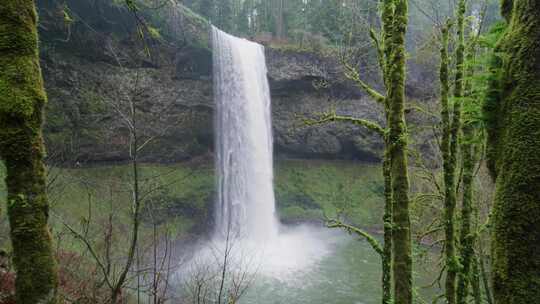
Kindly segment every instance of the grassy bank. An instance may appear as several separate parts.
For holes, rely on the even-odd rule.
[[[357,225],[373,227],[379,225],[382,214],[382,203],[383,187],[380,166],[362,163],[333,161],[285,161],[277,163],[275,181],[276,197],[279,215],[282,221],[321,220],[324,214],[335,216],[336,212],[341,213]]]
[[[382,209],[382,184],[379,166],[354,162],[325,161],[288,160],[276,162],[275,188],[278,214],[282,222],[289,223],[309,221],[320,221],[325,213],[333,217],[338,211],[356,224],[366,227],[377,228],[380,224]],[[82,231],[90,222],[89,234],[95,233],[96,238],[111,219],[114,223],[120,243],[125,240],[130,225],[132,180],[130,167],[125,165],[78,168],[53,168],[49,169],[51,212],[51,224],[56,232],[63,230],[67,224]],[[213,170],[212,164],[201,164],[197,165],[179,164],[170,165],[144,164],[141,170],[141,191],[144,196],[142,235],[148,238],[154,223],[162,229],[166,228],[173,238],[184,238],[191,233],[200,234],[212,226],[212,211],[215,193]],[[7,224],[5,212],[0,215],[1,243],[7,242]],[[2,202],[2,211],[5,211],[5,184],[0,182],[0,198]]]

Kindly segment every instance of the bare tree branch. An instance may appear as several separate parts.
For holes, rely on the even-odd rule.
[[[357,118],[346,116],[337,115],[334,110],[330,112],[322,114],[319,119],[303,119],[304,124],[310,126],[322,124],[330,122],[340,121],[347,122],[351,123],[355,125],[364,127],[374,132],[383,137],[385,136],[386,130],[382,126],[375,122],[369,120]]]
[[[342,221],[335,219],[328,219],[326,222],[326,226],[329,228],[339,228],[343,229],[352,234],[355,234],[364,238],[379,255],[381,256],[385,255],[383,249],[380,243],[372,236],[367,232],[357,227],[343,223]]]

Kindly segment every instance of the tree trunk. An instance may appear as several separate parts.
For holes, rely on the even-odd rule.
[[[388,151],[385,151],[384,162],[383,160],[384,191],[385,203],[383,219],[384,229],[384,242],[382,258],[382,304],[392,304],[392,224],[393,226],[392,219],[392,192],[391,185],[392,187],[391,170],[391,163]],[[386,147],[388,147],[387,139],[385,139],[386,143]]]
[[[445,223],[445,249],[446,269],[447,273],[445,285],[445,295],[448,304],[456,304],[456,279],[460,267],[455,248],[456,243],[455,234],[455,213],[457,197],[456,178],[458,146],[461,128],[461,106],[464,88],[464,59],[465,45],[464,32],[465,28],[464,24],[464,20],[466,9],[466,0],[460,0],[458,5],[457,14],[457,33],[456,62],[456,68],[454,88],[454,105],[450,128],[448,154],[444,162],[445,200],[445,213],[444,217]]]
[[[484,288],[485,297],[488,304],[493,304],[493,300],[489,278],[486,269],[484,261],[485,257],[481,246],[479,246],[478,261],[481,279],[482,280],[482,284]]]
[[[470,280],[471,264],[474,253],[474,236],[471,232],[471,220],[473,204],[473,179],[475,164],[474,148],[472,142],[474,139],[473,127],[469,125],[463,128],[464,133],[462,149],[463,167],[463,195],[461,216],[460,249],[460,260],[461,268],[458,274],[457,289],[456,299],[458,304],[465,304],[467,300]]]
[[[465,121],[462,125],[463,131],[463,138],[461,143],[463,176],[462,178],[463,190],[461,217],[460,244],[460,252],[459,256],[460,260],[461,268],[458,274],[456,300],[458,304],[466,304],[472,277],[471,268],[471,264],[474,258],[474,251],[475,235],[471,231],[473,208],[474,173],[477,163],[476,146],[474,143],[476,135],[475,127],[469,121],[468,116],[466,116]],[[468,102],[473,102],[473,90],[471,81],[474,75],[474,68],[473,63],[475,59],[476,46],[476,42],[472,41],[466,57],[468,65],[467,69],[467,78],[465,92],[465,96]]]
[[[392,50],[388,66],[390,70],[390,93],[388,101],[389,109],[389,136],[392,184],[393,206],[393,265],[394,293],[395,303],[404,304],[412,304],[412,270],[411,239],[409,205],[409,185],[407,151],[407,132],[404,112],[405,104],[405,67],[406,61],[405,42],[408,20],[408,0],[396,0],[391,36]]]
[[[493,287],[495,303],[504,304],[508,303],[517,304],[531,303],[540,300],[540,222],[540,44],[540,0],[503,1],[503,14],[509,22],[509,28],[497,47],[502,54],[502,74],[492,92],[500,92],[497,96],[491,96],[486,102],[485,108],[488,125],[491,168],[496,179],[496,189],[493,218],[494,228],[493,247]],[[513,1],[513,6],[507,4]]]
[[[111,291],[111,303],[116,304],[120,302],[122,294],[122,290],[128,279],[128,275],[134,260],[138,245],[141,206],[142,204],[140,189],[139,163],[138,152],[141,147],[139,144],[138,125],[135,96],[137,95],[138,81],[137,81],[134,88],[133,94],[129,100],[129,116],[131,121],[130,128],[131,137],[130,144],[130,152],[132,179],[132,198],[133,202],[132,206],[133,212],[131,220],[132,222],[131,239],[129,249],[127,254],[126,263],[123,267],[118,279]]]
[[[285,37],[284,32],[284,0],[276,0],[275,3],[276,6],[274,10],[275,10],[275,14],[274,18],[275,22],[275,29],[276,37],[279,41]]]
[[[479,262],[478,258],[475,254],[472,259],[472,269],[470,279],[471,288],[474,301],[474,304],[481,304],[482,302],[482,295],[480,281],[480,275]]]
[[[452,168],[450,148],[451,132],[449,102],[449,92],[450,88],[449,73],[449,60],[448,49],[450,24],[447,24],[442,30],[442,42],[440,54],[441,59],[440,74],[439,72],[441,87],[441,120],[442,128],[441,151],[443,162],[443,174],[445,190],[444,201],[444,216],[445,238],[446,242],[444,248],[446,269],[450,269],[451,262],[455,260],[453,242],[449,242],[453,237],[454,232],[453,225],[453,208],[455,208],[454,173],[454,169]],[[453,286],[448,286],[452,281],[447,278],[445,291],[452,290]],[[447,300],[450,296],[446,294]]]
[[[43,159],[45,153],[42,138],[43,109],[46,102],[38,55],[37,18],[34,2],[30,0],[4,0],[0,6],[0,156],[5,163],[7,171],[6,183],[8,192],[7,205],[13,251],[13,261],[17,272],[16,283],[16,298],[18,304],[56,303],[58,282],[57,267],[51,244],[51,235],[47,224],[48,218],[48,202],[46,192],[46,183]]]

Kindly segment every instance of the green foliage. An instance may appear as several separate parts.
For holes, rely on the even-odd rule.
[[[356,37],[361,36],[366,39],[366,26],[362,18],[368,19],[376,14],[376,6],[371,1],[363,0],[358,2],[346,0],[243,0],[226,0],[222,1],[206,0],[189,0],[184,3],[189,7],[209,20],[218,27],[238,35],[251,36],[262,33],[271,33],[277,39],[290,39],[302,46],[308,35],[320,35],[331,43],[343,42],[352,31]],[[277,37],[280,33],[284,37]]]
[[[487,136],[488,146],[487,144],[486,154],[488,161],[488,167],[493,174],[496,170],[494,161],[496,157],[497,150],[494,143],[498,140],[499,136],[498,131],[498,110],[499,97],[501,94],[500,80],[503,72],[502,67],[502,63],[504,55],[496,47],[497,43],[504,34],[507,28],[507,22],[502,22],[495,24],[486,34],[479,36],[479,44],[485,47],[488,51],[480,55],[474,63],[467,64],[474,64],[475,76],[468,80],[472,83],[473,90],[467,106],[463,109],[467,115],[470,124],[481,125],[481,129],[485,129],[489,130]]]
[[[467,75],[464,79],[469,85],[470,89],[466,96],[461,99],[463,115],[463,123],[481,131],[474,137],[467,140],[472,140],[479,145],[483,141],[485,132],[481,132],[487,128],[492,130],[487,141],[499,137],[494,133],[497,117],[496,111],[500,89],[497,83],[501,76],[502,71],[501,66],[501,59],[504,55],[496,50],[496,44],[500,39],[504,33],[507,27],[506,22],[498,22],[489,31],[479,36],[476,40],[471,42],[470,49],[476,46],[481,47],[482,52],[472,58],[465,61],[466,69],[474,72]],[[494,159],[488,155],[494,154],[494,151],[489,145],[487,151],[488,159]],[[488,163],[489,168],[493,168],[492,164]]]

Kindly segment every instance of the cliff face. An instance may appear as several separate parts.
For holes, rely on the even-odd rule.
[[[137,106],[138,119],[142,137],[151,140],[140,153],[146,161],[171,162],[185,160],[211,154],[213,142],[213,113],[212,66],[211,52],[207,46],[191,42],[185,39],[164,43],[164,39],[148,40],[144,45],[131,35],[118,34],[123,30],[130,34],[137,25],[127,21],[129,12],[121,9],[106,16],[91,16],[84,13],[96,8],[70,7],[70,12],[76,20],[67,24],[59,18],[58,6],[42,5],[42,62],[49,102],[47,115],[46,136],[50,154],[69,161],[86,162],[121,160],[127,159],[129,135],[122,117],[128,109],[126,101],[133,100]],[[333,108],[341,113],[381,121],[382,117],[378,106],[362,95],[353,85],[342,79],[340,65],[334,60],[306,52],[266,48],[266,54],[271,92],[275,148],[278,157],[362,159],[367,160],[377,159],[382,147],[381,141],[367,130],[342,124],[329,124],[324,126],[306,127],[301,119]]]

